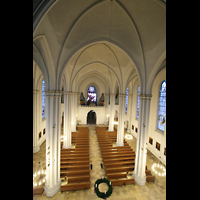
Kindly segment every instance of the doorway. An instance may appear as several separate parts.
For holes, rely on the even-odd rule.
[[[95,111],[91,110],[92,111],[88,112],[87,117],[87,124],[96,124],[96,115]]]

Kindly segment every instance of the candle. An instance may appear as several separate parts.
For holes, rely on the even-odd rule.
[[[111,181],[109,184],[111,185]]]
[[[106,195],[106,191],[105,189],[105,193]]]
[[[96,186],[97,188],[97,183]]]

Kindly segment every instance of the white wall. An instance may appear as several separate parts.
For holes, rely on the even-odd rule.
[[[164,148],[166,148],[166,127],[164,132],[160,130],[157,129],[158,112],[159,92],[161,83],[165,80],[166,80],[166,68],[163,68],[157,75],[153,83],[152,90],[152,97],[150,105],[149,129],[148,132],[148,150],[149,150],[166,165],[166,157],[164,154]],[[136,127],[138,128],[138,119],[136,118],[137,98],[137,92],[139,84],[138,80],[134,83],[133,87],[132,106],[131,112],[133,113],[128,112],[125,115],[125,123],[124,128],[127,128],[127,121],[129,121],[129,116],[131,113],[131,133],[136,139],[138,133],[134,132]],[[156,149],[156,142],[160,143],[160,151]],[[149,138],[150,137],[154,140],[152,146],[149,142]],[[134,130],[132,130],[132,125],[134,125]],[[130,102],[128,102],[128,107],[130,104]]]
[[[164,148],[166,148],[166,127],[164,131],[164,132],[160,130],[157,129],[158,111],[159,94],[160,88],[161,83],[165,80],[166,80],[166,67],[159,72],[154,81],[152,89],[152,96],[150,108],[149,128],[148,133],[148,139],[150,136],[153,140],[153,144],[151,145],[148,140],[148,148],[157,158],[161,157],[160,159],[165,165],[166,163],[166,157],[164,154]],[[160,151],[156,149],[156,142],[160,143]],[[166,126],[166,121],[165,123],[165,128]]]
[[[138,119],[136,118],[137,102],[137,97],[139,82],[139,80],[137,80],[134,85],[133,88],[132,95],[133,93],[132,98],[132,110],[131,108],[132,112],[131,125],[131,134],[136,138],[137,138],[138,130],[136,134],[135,130],[136,130],[135,128],[138,128]],[[134,125],[134,129],[133,131],[132,129],[132,125]],[[129,106],[129,101],[128,104]]]
[[[85,107],[79,106],[77,120],[80,120],[79,124],[87,124],[87,116],[88,112],[92,111],[91,110],[95,111],[96,115],[96,124],[104,124],[106,119],[106,108],[104,106],[100,107],[87,107],[89,106]]]

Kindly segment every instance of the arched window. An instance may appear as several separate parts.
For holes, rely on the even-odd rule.
[[[42,120],[45,116],[45,82],[43,78],[42,83]]]
[[[166,80],[164,80],[161,84],[160,89],[159,104],[158,113],[158,117],[157,128],[163,131],[164,131],[165,126],[166,110]]]
[[[90,86],[88,89],[88,96],[87,101],[94,102],[96,102],[96,88],[94,86]]]
[[[127,86],[126,97],[126,102],[125,109],[125,113],[127,113],[128,100],[128,92],[129,88]]]
[[[137,99],[137,108],[136,117],[138,120],[139,114],[139,96],[140,90],[140,86],[138,86],[138,90]]]

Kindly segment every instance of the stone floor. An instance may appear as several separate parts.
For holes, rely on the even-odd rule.
[[[148,151],[147,156],[147,166],[151,171],[152,175],[155,175],[155,182],[146,183],[146,185],[142,187],[136,184],[135,185],[119,186],[114,186],[112,195],[107,199],[114,200],[155,200],[162,200],[166,199],[166,177],[159,176],[152,171],[151,167],[154,162],[158,162],[158,160],[153,154]],[[99,199],[94,192],[93,186],[96,180],[100,178],[105,175],[105,170],[101,168],[101,162],[103,165],[103,161],[95,129],[95,125],[90,125],[89,127],[90,159],[90,163],[94,167],[90,171],[90,176],[91,188],[86,190],[79,190],[74,192],[70,191],[63,192],[59,192],[51,198],[46,196],[45,192],[41,195],[34,195],[33,199],[36,200],[54,199],[67,200],[95,200]],[[40,151],[33,154],[33,174],[37,170],[38,162],[41,162],[42,165],[45,166],[45,161],[46,141],[40,147]],[[130,140],[126,140],[135,152],[136,146],[136,140],[134,137]],[[85,125],[78,125],[81,126],[87,126]],[[124,134],[128,134],[125,131]],[[104,125],[98,125],[101,126],[106,126]]]

